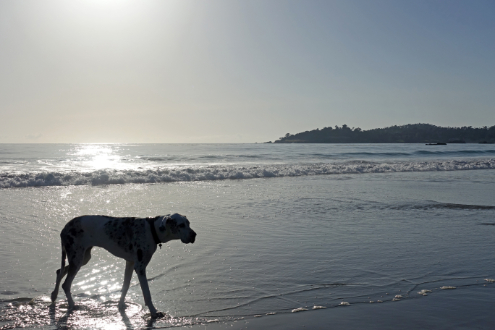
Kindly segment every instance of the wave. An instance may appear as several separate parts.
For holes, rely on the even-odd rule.
[[[333,149],[326,152],[298,152],[291,155],[299,160],[310,159],[314,161],[321,161],[343,159],[362,158],[366,159],[383,158],[390,158],[403,159],[413,157],[441,157],[445,156],[456,157],[489,157],[495,154],[495,149],[481,150],[471,150],[467,149],[461,150],[436,149],[428,150],[400,151],[365,151],[343,152],[338,152]],[[170,155],[158,156],[147,156],[141,155],[135,159],[157,163],[158,162],[171,162],[169,161],[201,163],[205,161],[217,160],[224,163],[231,161],[259,159],[263,161],[268,161],[283,160],[283,155],[282,157],[271,154],[205,154],[207,155],[185,156]]]
[[[412,156],[413,154],[414,153],[400,152],[346,152],[348,153],[343,153],[340,155],[347,156],[359,156],[370,157],[374,157],[381,156],[379,157],[386,156]],[[334,156],[336,155],[331,155]]]
[[[489,156],[495,154],[495,149],[491,150],[418,150],[409,152],[399,151],[389,151],[385,152],[373,151],[358,151],[354,152],[332,153],[321,153],[299,154],[303,157],[311,157],[323,159],[332,159],[344,157],[351,157],[349,158],[358,157],[372,158],[376,157],[378,158],[387,157],[402,158],[422,156],[451,156],[458,157],[465,156],[476,157]]]
[[[456,155],[460,156],[465,155],[474,156],[478,155],[479,156],[495,154],[495,149],[490,149],[492,150],[421,150],[414,152],[414,154],[421,155],[451,155],[449,156]]]
[[[140,183],[159,183],[189,181],[224,180],[232,180],[259,178],[288,177],[302,176],[352,174],[407,172],[447,171],[490,169],[495,169],[495,159],[485,159],[481,160],[465,160],[397,162],[380,163],[365,161],[355,161],[340,163],[294,164],[277,164],[253,166],[225,165],[195,166],[180,166],[169,168],[155,168],[135,170],[116,170],[112,169],[96,170],[91,172],[73,171],[49,172],[5,172],[0,175],[0,188],[55,186],[82,185],[98,185]]]
[[[389,207],[388,208],[399,210],[424,210],[439,209],[462,210],[495,210],[495,206],[487,205],[462,204],[454,203],[444,203],[432,201],[431,202],[414,204],[405,204]]]
[[[486,156],[495,154],[495,148],[490,150],[420,150],[409,152],[349,152],[338,154],[314,154],[314,156],[331,157],[340,156],[363,157],[402,157],[423,155],[452,156]]]

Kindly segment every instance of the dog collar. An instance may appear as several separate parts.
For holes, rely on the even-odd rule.
[[[151,232],[156,245],[160,245],[159,246],[161,249],[162,245],[155,228],[154,223],[156,218],[148,218],[147,220],[151,228]]]

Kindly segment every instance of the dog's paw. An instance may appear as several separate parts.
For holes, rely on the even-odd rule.
[[[77,305],[76,305],[72,307],[68,306],[67,306],[66,311],[69,315],[70,314],[74,312],[76,312],[82,309],[84,309]],[[63,307],[60,309],[63,310]]]
[[[121,310],[127,309],[125,308],[127,307],[125,303],[125,302],[119,302],[118,305],[118,309]]]
[[[165,313],[161,312],[157,312],[153,314],[151,314],[151,316],[153,319],[162,318],[166,316]]]

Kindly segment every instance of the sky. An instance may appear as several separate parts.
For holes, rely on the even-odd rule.
[[[318,1],[265,0],[157,1],[98,0],[70,1],[5,0],[0,2],[0,143],[244,143],[274,141],[285,134],[344,124],[365,129],[416,123],[428,123],[440,126],[494,126],[495,122],[495,1],[350,0]]]

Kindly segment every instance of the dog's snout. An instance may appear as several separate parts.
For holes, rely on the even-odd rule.
[[[191,231],[190,238],[190,242],[193,243],[195,242],[196,233],[193,231]]]

